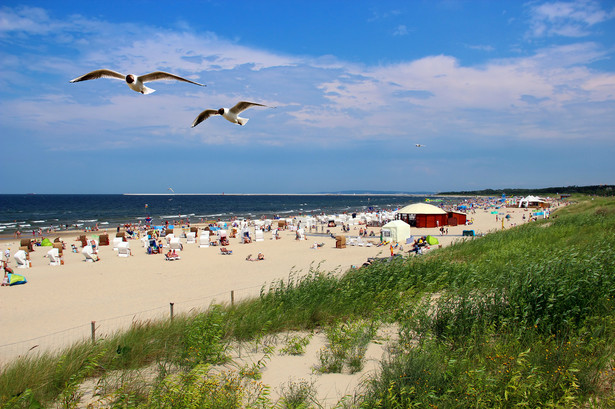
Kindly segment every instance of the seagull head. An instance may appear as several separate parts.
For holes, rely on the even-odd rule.
[[[220,115],[224,115],[225,111],[225,108],[221,108],[218,110],[218,114]]]
[[[134,75],[130,74],[126,76],[126,82],[129,84],[131,84],[135,82],[135,79]]]

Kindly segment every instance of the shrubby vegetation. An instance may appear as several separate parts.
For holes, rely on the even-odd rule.
[[[228,361],[232,343],[259,340],[268,335],[294,330],[324,329],[329,343],[321,353],[321,372],[358,370],[362,365],[361,357],[378,324],[396,324],[400,335],[380,373],[352,403],[340,403],[345,407],[386,408],[433,407],[445,408],[542,407],[611,407],[615,406],[614,382],[615,316],[613,312],[615,292],[615,200],[595,198],[558,211],[551,218],[453,245],[425,256],[379,263],[340,275],[315,269],[303,277],[292,276],[263,289],[260,298],[234,306],[213,306],[205,315],[176,317],[173,321],[140,323],[110,339],[75,345],[60,354],[18,359],[0,373],[0,403],[7,408],[48,407],[51,402],[60,407],[75,407],[81,396],[78,387],[85,379],[96,379],[109,407],[175,408],[244,407],[315,407],[313,386],[306,383],[288,384],[284,398],[272,403],[268,388],[258,382],[258,367],[250,377],[247,370],[233,373],[214,369],[214,365]],[[307,336],[287,339],[285,353],[302,353]]]
[[[588,186],[567,186],[532,189],[506,188],[504,189],[487,189],[475,191],[443,192],[437,193],[443,195],[458,195],[499,196],[504,193],[508,195],[516,196],[539,195],[576,194],[602,196],[615,196],[615,185],[590,185]]]

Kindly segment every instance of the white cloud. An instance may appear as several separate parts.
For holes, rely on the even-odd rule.
[[[586,66],[609,55],[597,43],[587,42],[540,49],[527,57],[493,60],[479,66],[465,65],[451,55],[434,55],[394,64],[368,66],[345,62],[333,56],[310,58],[283,54],[244,46],[209,32],[161,30],[151,27],[136,27],[130,24],[113,24],[72,16],[69,21],[54,21],[41,10],[16,12],[4,8],[0,13],[0,18],[23,19],[23,31],[37,35],[53,27],[53,41],[62,48],[62,52],[32,49],[25,54],[1,59],[2,72],[17,72],[21,69],[51,72],[51,79],[41,85],[41,94],[11,100],[7,88],[26,85],[28,72],[16,74],[20,84],[4,83],[1,120],[5,126],[26,128],[45,143],[66,148],[93,149],[109,144],[136,148],[145,143],[149,145],[200,141],[204,144],[232,144],[263,143],[274,145],[310,143],[319,145],[346,144],[359,139],[404,140],[420,135],[436,135],[445,140],[461,133],[479,138],[507,136],[517,138],[587,137],[585,130],[598,124],[615,127],[613,116],[605,115],[605,105],[615,102],[615,74],[608,72],[595,72]],[[68,85],[68,80],[99,66],[139,74],[156,69],[169,70],[207,84],[204,89],[183,83],[156,83],[157,93],[150,96],[137,95],[120,82],[107,79]],[[249,125],[250,139],[242,128],[220,121],[209,121],[192,130],[189,125],[201,109],[232,105],[242,98],[280,107],[274,111],[255,111]],[[602,19],[597,13],[575,14],[576,7],[543,7],[535,13],[545,21],[574,20],[594,24]],[[601,118],[587,125],[576,113],[582,108],[586,118]],[[572,117],[564,129],[559,117]],[[2,35],[9,36],[14,32],[6,28]]]
[[[36,34],[45,34],[57,28],[59,24],[56,22],[51,22],[47,13],[44,9],[31,7],[22,7],[15,9],[3,6],[0,10],[0,35],[5,35],[5,33],[14,32]]]
[[[552,2],[535,5],[530,6],[531,20],[531,36],[538,37],[557,35],[567,37],[583,37],[591,34],[590,29],[595,25],[614,18],[615,16],[614,9],[609,11],[603,10],[600,3],[592,0],[584,0],[586,1],[563,2]]]
[[[395,28],[393,32],[393,36],[404,36],[408,34],[408,29],[406,25],[400,24]]]
[[[475,45],[467,45],[467,48],[474,50],[480,51],[491,52],[495,50],[495,48],[494,47],[490,45],[485,45],[477,44]]]

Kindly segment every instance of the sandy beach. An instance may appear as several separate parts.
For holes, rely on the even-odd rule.
[[[64,251],[64,266],[50,266],[47,256],[48,247],[37,247],[30,254],[32,268],[18,270],[13,259],[10,263],[15,272],[27,276],[27,284],[0,288],[0,365],[18,356],[68,345],[72,342],[91,337],[91,322],[95,320],[96,336],[100,337],[129,325],[134,320],[169,317],[172,302],[175,315],[195,309],[206,309],[211,302],[230,303],[232,291],[235,300],[258,295],[262,287],[292,274],[299,275],[308,273],[311,268],[342,273],[353,267],[359,267],[370,257],[389,257],[390,246],[379,246],[380,227],[368,227],[376,236],[364,238],[374,246],[348,246],[343,249],[335,248],[335,239],[325,234],[312,234],[306,230],[306,240],[296,240],[296,231],[280,230],[280,239],[274,241],[270,232],[265,233],[264,241],[242,244],[239,238],[230,238],[230,244],[226,248],[233,251],[232,255],[222,255],[219,246],[200,248],[198,243],[187,243],[185,238],[181,239],[184,248],[180,253],[181,260],[166,261],[163,254],[148,255],[140,240],[129,240],[132,256],[120,258],[112,245],[99,247],[100,262],[86,263],[77,238],[80,232],[64,233],[60,236],[68,248]],[[467,215],[473,221],[472,226],[448,226],[448,234],[442,235],[438,228],[419,229],[413,227],[411,232],[414,237],[429,235],[436,236],[443,247],[462,238],[462,230],[473,229],[479,235],[502,229],[502,221],[487,210],[480,209]],[[523,223],[523,213],[529,219],[530,212],[525,209],[507,208],[498,210],[511,216],[504,224],[505,229]],[[366,226],[351,225],[349,232],[342,233],[341,227],[329,228],[334,235],[358,236],[359,229]],[[0,243],[0,250],[11,248],[12,255],[19,246],[17,239]],[[266,258],[260,261],[247,261],[246,257],[251,254],[254,259],[260,251]],[[407,256],[410,245],[402,245],[403,253],[399,247],[394,251]],[[79,253],[70,252],[71,244],[78,245]],[[315,243],[324,243],[323,247],[312,248]],[[115,230],[109,230],[110,239],[115,236]]]

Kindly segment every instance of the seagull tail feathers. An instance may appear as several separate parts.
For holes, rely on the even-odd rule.
[[[248,118],[237,118],[237,122],[242,126],[246,124],[249,120]]]
[[[142,94],[150,94],[154,92],[155,92],[155,90],[151,88],[144,86],[143,89]]]

